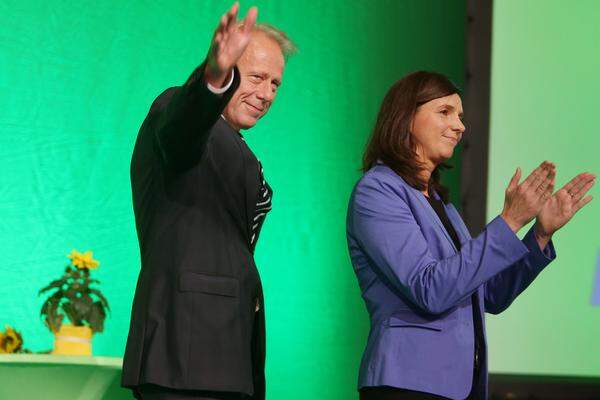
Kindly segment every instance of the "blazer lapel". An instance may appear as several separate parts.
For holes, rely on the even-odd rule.
[[[427,214],[437,227],[440,234],[445,237],[454,250],[458,253],[458,250],[454,244],[449,234],[438,216],[429,203],[429,202],[422,193],[415,189],[411,187],[413,193],[418,199],[421,204],[423,209],[425,209]],[[437,194],[434,194],[436,197],[437,199]]]
[[[451,204],[446,204],[448,205],[444,205],[446,211],[449,219],[456,231],[462,246],[466,242],[472,239],[471,235],[455,207]],[[484,305],[482,299],[484,299],[485,294],[484,289],[485,285],[481,285],[478,289],[474,294],[475,295],[476,307],[478,307],[480,315],[483,316],[484,314]],[[485,322],[481,322],[485,325]]]
[[[468,229],[464,223],[458,212],[454,206],[450,204],[443,204],[449,219],[456,231],[459,237],[461,245],[472,238]]]

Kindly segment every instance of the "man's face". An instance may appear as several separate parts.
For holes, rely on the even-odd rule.
[[[241,77],[240,85],[230,100],[223,113],[226,120],[237,130],[252,128],[260,118],[265,115],[273,102],[281,82],[285,63],[283,55],[277,42],[261,32],[254,32],[246,49],[237,64]]]

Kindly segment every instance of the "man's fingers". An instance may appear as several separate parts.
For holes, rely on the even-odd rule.
[[[243,22],[242,29],[245,32],[250,32],[253,28],[257,18],[258,12],[258,11],[257,7],[251,7],[248,11],[245,18]]]
[[[222,32],[218,31],[217,31],[214,38],[214,43],[219,44],[221,43],[223,36]]]
[[[239,7],[239,3],[237,1],[232,7],[227,14],[228,20],[227,19],[227,24],[225,27],[226,30],[230,31],[236,27],[237,23],[237,19]]]
[[[226,15],[228,19],[232,17],[237,15],[239,8],[239,2],[236,1],[225,14]]]
[[[232,6],[230,10],[229,10],[232,15],[237,15],[239,8],[239,3],[237,0]]]

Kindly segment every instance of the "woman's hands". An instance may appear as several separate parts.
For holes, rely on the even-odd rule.
[[[249,43],[258,12],[256,7],[251,7],[241,25],[237,21],[239,5],[237,1],[221,18],[220,22],[215,31],[207,58],[206,77],[207,82],[216,87],[222,87],[225,83],[226,79],[230,76],[232,68],[234,67]]]
[[[559,190],[553,194],[556,171],[554,163],[545,161],[540,165],[520,184],[518,183],[522,173],[518,167],[505,192],[505,203],[501,216],[515,233],[536,217],[534,232],[539,245],[543,249],[556,231],[562,227],[582,208],[592,200],[592,196],[585,196],[595,182],[596,176],[590,173],[580,173]]]
[[[535,228],[535,233],[538,238],[549,238],[559,229],[569,222],[576,212],[582,208],[592,200],[592,195],[585,196],[595,183],[596,176],[590,173],[581,173],[575,177],[553,195],[546,201],[537,217]]]
[[[503,210],[501,216],[515,233],[537,216],[547,200],[551,197],[554,188],[555,168],[555,164],[544,161],[520,184],[521,171],[518,167],[505,192],[505,201]]]

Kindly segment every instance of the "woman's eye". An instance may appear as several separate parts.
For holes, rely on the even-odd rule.
[[[444,115],[448,115],[448,110],[441,110],[440,113]]]

